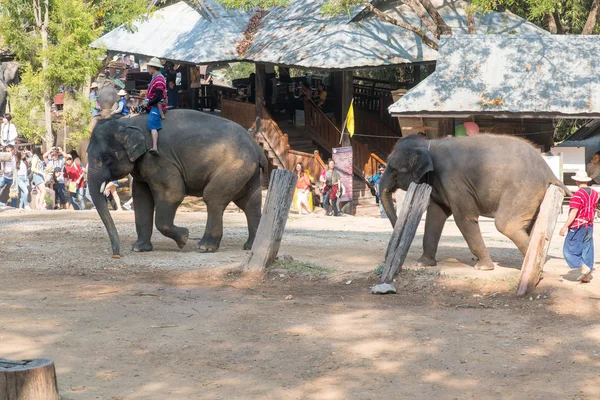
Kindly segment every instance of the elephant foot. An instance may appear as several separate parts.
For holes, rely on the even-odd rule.
[[[220,243],[214,239],[212,238],[203,238],[202,240],[198,242],[198,248],[200,252],[204,253],[215,252],[218,250]]]
[[[248,239],[248,240],[243,246],[243,250],[251,250],[254,240],[255,239]]]
[[[494,270],[495,267],[493,262],[491,260],[487,261],[480,261],[482,260],[478,261],[474,267],[475,270],[483,271],[487,271]]]
[[[188,240],[189,236],[189,230],[186,228],[180,228],[178,237],[174,239],[176,242],[179,248],[182,249],[186,244]]]
[[[420,267],[432,267],[437,265],[437,261],[433,258],[429,258],[425,256],[421,256],[417,261],[417,266]]]
[[[148,252],[153,250],[153,245],[149,242],[142,241],[138,240],[132,244],[132,246],[131,250],[135,252]]]

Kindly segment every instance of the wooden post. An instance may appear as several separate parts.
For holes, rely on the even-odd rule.
[[[531,238],[522,267],[519,281],[516,293],[517,296],[524,296],[532,292],[539,282],[557,220],[561,210],[564,196],[563,190],[555,185],[551,185],[548,189],[542,202],[539,213],[531,234]]]
[[[347,114],[351,103],[354,96],[353,77],[353,71],[342,71],[342,110],[341,121],[346,121]],[[349,134],[344,128],[344,134],[341,141],[341,147],[349,147],[351,146]]]
[[[403,204],[398,214],[398,218],[386,252],[385,266],[379,282],[390,284],[401,268],[403,264],[418,227],[420,220],[428,205],[432,189],[430,185],[411,183]]]
[[[247,271],[257,272],[261,272],[275,261],[281,242],[291,205],[295,188],[297,177],[293,171],[281,170],[277,169],[272,171],[262,216],[257,230],[256,237],[249,256],[242,268]]]
[[[5,400],[59,400],[59,396],[55,370],[53,361],[46,359],[39,359],[19,361],[8,360],[0,358],[0,399]]]
[[[254,81],[255,89],[256,121],[256,131],[257,133],[262,131],[262,122],[264,118],[263,113],[263,106],[265,102],[265,79],[266,73],[265,64],[257,63],[255,66],[255,83]],[[249,83],[253,84],[252,82]]]

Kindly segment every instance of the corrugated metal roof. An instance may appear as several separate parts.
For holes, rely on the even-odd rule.
[[[353,8],[350,13],[332,17],[322,15],[321,8],[326,0],[292,0],[287,6],[274,8],[262,20],[258,30],[254,33],[252,43],[244,55],[237,54],[235,47],[242,39],[250,18],[254,14],[236,10],[227,10],[212,0],[201,0],[199,4],[200,13],[183,2],[164,8],[146,22],[136,24],[139,31],[132,33],[120,28],[103,36],[93,46],[103,43],[109,50],[154,56],[180,61],[199,63],[242,60],[310,68],[331,69],[356,69],[437,60],[437,52],[424,45],[415,34],[384,21],[360,7]],[[512,14],[495,12],[476,17],[476,25],[479,33],[502,33],[517,32],[521,34],[547,33],[541,29]],[[465,2],[456,0],[431,0],[456,34],[466,33]],[[382,1],[380,6],[383,11],[408,23],[421,26],[420,20],[409,7],[395,1]]]
[[[442,37],[436,72],[407,93],[389,108],[391,115],[408,115],[431,116],[487,114],[496,116],[519,115],[526,117],[554,116],[596,118],[600,116],[600,43],[597,36],[565,35],[456,35]]]
[[[185,2],[180,2],[156,11],[148,20],[135,23],[135,32],[130,32],[122,27],[116,29],[106,34],[93,43],[91,47],[102,47],[115,52],[128,53],[157,57],[175,61],[202,64],[223,61],[235,61],[239,59],[236,49],[236,44],[241,38],[241,34],[246,28],[249,18],[249,14],[242,11],[233,11],[227,10],[221,5],[211,0],[201,0],[198,5],[202,11],[202,14]]]

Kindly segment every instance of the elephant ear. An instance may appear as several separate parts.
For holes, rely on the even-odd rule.
[[[145,153],[148,151],[147,143],[146,138],[144,132],[140,129],[134,126],[129,126],[125,127],[121,126],[119,128],[119,141],[125,148],[127,152],[129,160],[132,162],[134,162]]]
[[[425,174],[434,170],[433,166],[433,162],[429,150],[421,148],[415,148],[409,156],[408,169],[412,176],[415,183],[419,183]]]

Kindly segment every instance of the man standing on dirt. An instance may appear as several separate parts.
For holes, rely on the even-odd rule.
[[[590,282],[594,263],[593,222],[596,213],[599,197],[595,191],[588,187],[588,182],[592,181],[585,171],[578,171],[573,178],[578,184],[579,189],[572,197],[569,204],[570,209],[566,223],[560,231],[560,236],[566,236],[563,248],[564,257],[568,265],[572,270],[579,269],[580,273],[578,280],[585,283]]]

